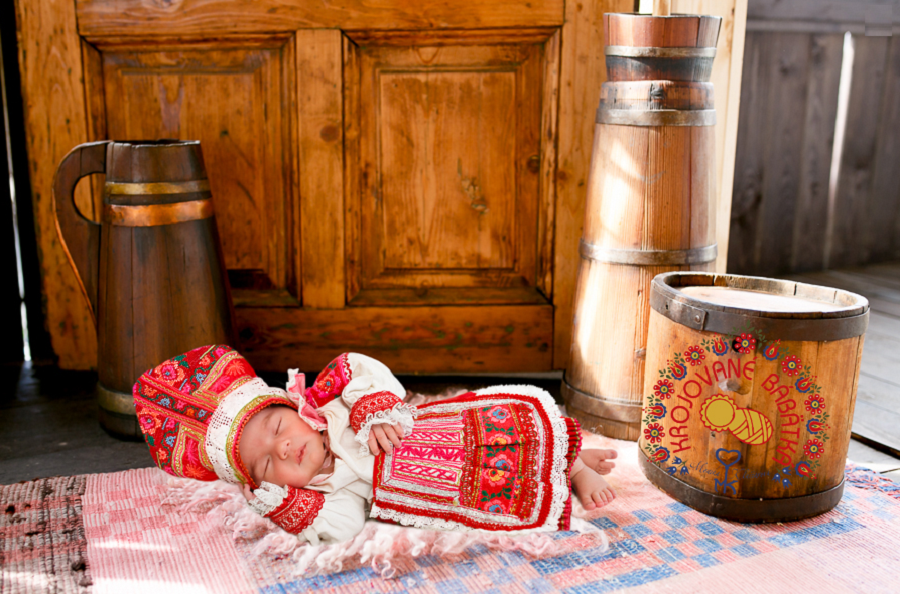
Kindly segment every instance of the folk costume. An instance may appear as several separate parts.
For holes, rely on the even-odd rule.
[[[176,476],[251,485],[256,496],[249,504],[254,510],[311,544],[342,542],[360,533],[367,517],[409,526],[457,531],[484,530],[512,533],[568,529],[571,509],[570,472],[580,447],[580,429],[577,421],[561,416],[550,394],[534,386],[505,386],[489,388],[413,408],[402,402],[406,391],[384,364],[355,353],[342,354],[324,369],[310,388],[303,390],[300,376],[291,369],[287,391],[267,386],[238,353],[226,346],[199,348],[165,362],[141,376],[133,390],[139,422],[157,466]],[[271,405],[291,406],[312,428],[321,431],[334,462],[331,474],[315,476],[305,488],[281,487],[267,483],[256,485],[240,458],[238,446],[242,429],[254,414]],[[367,449],[370,429],[378,423],[399,424],[404,436],[401,448],[374,456]]]

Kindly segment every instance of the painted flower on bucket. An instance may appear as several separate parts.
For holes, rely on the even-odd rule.
[[[654,387],[654,395],[659,398],[663,399],[667,399],[673,395],[675,390],[674,385],[672,382],[666,379],[663,379],[658,381]]]
[[[691,366],[695,366],[700,364],[705,357],[705,354],[703,350],[700,346],[695,345],[690,347],[685,351],[684,355],[685,359],[689,362]]]
[[[817,419],[810,419],[807,423],[807,431],[813,434],[818,433],[825,429],[825,423]]]
[[[669,370],[672,375],[676,380],[680,380],[684,378],[687,374],[687,369],[685,365],[678,363],[670,363]]]
[[[770,361],[774,360],[778,358],[780,354],[779,345],[777,340],[775,343],[771,343],[764,349],[763,354],[766,359]]]
[[[659,404],[649,406],[646,410],[649,415],[658,419],[663,418],[666,414],[667,410],[665,405]]]
[[[734,339],[732,346],[734,350],[742,354],[746,354],[755,350],[756,346],[756,340],[750,333],[743,333]]]
[[[712,347],[713,352],[718,356],[721,356],[727,353],[728,349],[728,346],[725,340],[718,336],[713,342]]]
[[[804,376],[795,381],[795,387],[799,393],[805,393],[809,392],[812,388],[813,384],[812,380],[808,377]]]
[[[804,447],[804,451],[807,456],[811,459],[815,460],[821,457],[824,451],[824,443],[817,439],[813,438],[808,440]]]
[[[660,463],[664,462],[669,459],[670,454],[669,450],[664,447],[659,447],[652,455],[650,458],[652,462]]]
[[[804,403],[807,412],[815,413],[819,413],[825,409],[825,402],[823,397],[817,393],[810,396],[806,399]]]
[[[665,434],[663,427],[658,423],[650,423],[644,430],[645,439],[651,443],[660,443]]]
[[[797,357],[792,355],[786,357],[782,363],[782,371],[789,376],[797,376],[800,372],[802,368],[801,360]]]

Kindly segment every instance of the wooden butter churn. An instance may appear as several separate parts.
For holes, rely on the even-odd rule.
[[[562,390],[568,411],[588,429],[615,438],[637,440],[639,433],[651,279],[659,273],[682,270],[712,270],[717,254],[715,239],[715,156],[713,88],[710,79],[721,17],[684,15],[656,16],[633,14],[608,14],[604,18],[608,82],[603,83],[596,124],[575,303],[573,340]]]
[[[198,141],[153,141],[119,142],[102,141],[80,145],[63,158],[55,174],[53,198],[59,236],[87,301],[98,332],[98,382],[97,391],[101,426],[118,437],[139,438],[141,434],[134,411],[131,388],[140,374],[163,361],[195,347],[216,343],[234,345],[232,304],[213,211],[212,197]],[[102,217],[100,224],[83,217],[74,203],[74,190],[79,178],[96,173],[106,173]]]

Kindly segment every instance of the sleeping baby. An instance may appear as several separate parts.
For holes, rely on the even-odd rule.
[[[483,530],[513,533],[569,529],[572,488],[587,511],[608,504],[616,494],[601,475],[612,470],[615,450],[582,450],[578,421],[562,416],[549,393],[532,386],[497,386],[414,407],[404,403],[405,389],[382,362],[357,353],[342,354],[329,364],[307,390],[301,376],[291,369],[286,390],[268,386],[241,355],[227,346],[201,347],[167,361],[142,375],[133,388],[138,420],[157,466],[173,475],[201,480],[221,480],[241,486],[251,508],[285,530],[312,544],[341,542],[357,535],[368,518],[417,527],[457,531]]]

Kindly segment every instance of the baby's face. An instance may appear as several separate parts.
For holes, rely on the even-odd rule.
[[[326,455],[322,435],[301,419],[297,411],[285,406],[270,406],[256,414],[245,424],[239,443],[240,457],[257,486],[264,481],[283,487],[288,486],[299,488],[306,486],[322,467]]]

